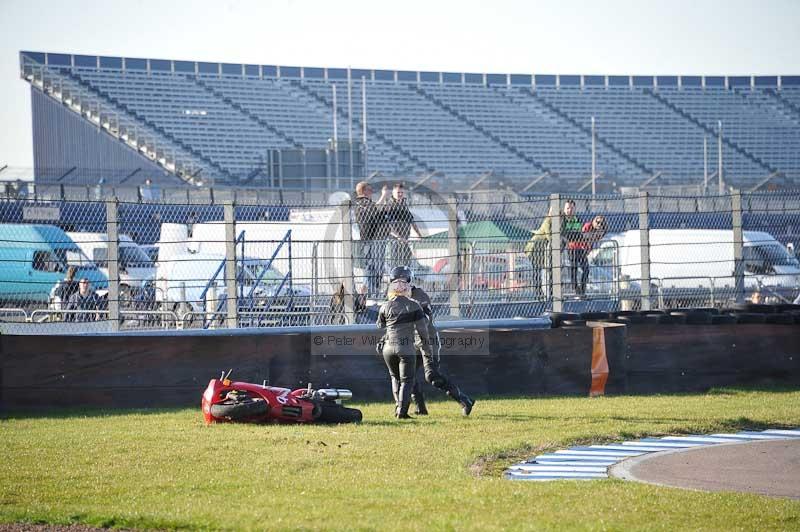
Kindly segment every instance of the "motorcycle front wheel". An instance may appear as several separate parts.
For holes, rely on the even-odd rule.
[[[233,421],[242,421],[260,417],[266,415],[269,410],[269,405],[262,399],[248,399],[248,400],[236,402],[224,402],[211,405],[210,412],[213,417]]]

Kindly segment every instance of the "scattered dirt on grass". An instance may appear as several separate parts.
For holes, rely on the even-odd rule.
[[[500,476],[510,463],[520,461],[530,457],[554,446],[553,442],[548,442],[538,446],[530,445],[515,449],[503,451],[493,454],[480,457],[468,467],[471,474],[476,477],[495,476]]]
[[[467,468],[474,477],[500,477],[510,465],[532,457],[539,454],[543,454],[558,449],[575,445],[583,445],[603,443],[610,443],[622,439],[617,436],[613,437],[580,437],[575,439],[568,445],[552,441],[544,442],[538,445],[526,445],[518,448],[505,450],[497,453],[481,456]],[[628,438],[640,437],[632,436]]]
[[[77,524],[67,525],[39,524],[23,523],[12,523],[8,524],[0,524],[0,532],[87,532],[108,531],[109,529]],[[122,532],[129,529],[115,529]]]

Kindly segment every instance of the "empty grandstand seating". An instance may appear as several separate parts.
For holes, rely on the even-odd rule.
[[[574,191],[588,186],[592,165],[592,118],[596,126],[596,170],[599,181],[616,188],[658,181],[662,185],[699,185],[707,166],[712,173],[717,168],[718,122],[722,121],[723,176],[727,185],[749,189],[773,175],[792,181],[800,178],[800,88],[796,81],[780,87],[775,77],[752,84],[750,78],[709,78],[708,86],[697,77],[677,78],[610,76],[538,76],[520,76],[372,71],[354,71],[350,85],[345,69],[319,69],[114,58],[21,52],[23,77],[44,90],[44,76],[96,98],[100,117],[118,112],[154,145],[145,150],[151,160],[185,159],[219,184],[245,183],[268,166],[267,153],[276,149],[318,149],[330,146],[336,119],[338,139],[361,141],[366,132],[367,171],[422,180],[434,173],[453,188],[466,188],[483,174],[498,176],[513,189],[536,191]],[[35,70],[42,76],[41,88],[36,82]],[[361,102],[363,82],[366,102]]]

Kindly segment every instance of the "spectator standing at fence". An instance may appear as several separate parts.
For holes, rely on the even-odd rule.
[[[87,311],[85,312],[77,312],[70,315],[68,321],[86,322],[97,320],[97,312],[88,312],[100,310],[101,305],[100,298],[92,288],[90,282],[87,278],[80,279],[78,291],[72,295],[69,299],[67,310],[76,311]]]
[[[524,251],[531,263],[532,267],[532,275],[533,289],[537,295],[542,295],[542,274],[547,268],[549,262],[550,244],[550,239],[552,223],[553,210],[551,207],[538,229],[534,231],[531,238],[525,246]]]
[[[366,263],[368,296],[377,297],[380,291],[380,287],[384,266],[386,239],[388,235],[388,228],[384,206],[389,194],[388,187],[384,186],[380,197],[377,203],[372,201],[373,189],[369,182],[362,181],[356,185],[355,216],[360,231],[361,249],[360,256]]]
[[[74,279],[77,269],[73,266],[68,267],[64,280],[63,278],[54,289],[54,296],[59,298],[61,308],[63,309],[67,308],[68,303],[73,294],[75,294],[79,289],[79,285],[78,281]]]
[[[576,254],[578,257],[578,263],[581,268],[581,276],[576,292],[580,295],[585,294],[589,273],[588,254],[597,243],[605,237],[607,230],[607,224],[604,216],[598,215],[590,222],[585,223],[582,229],[583,237],[583,241],[578,243]]]
[[[412,256],[411,249],[408,242],[412,228],[418,236],[422,235],[406,202],[404,187],[403,183],[396,183],[392,190],[392,197],[388,202],[386,207],[389,230],[392,237],[392,260],[391,267],[406,265],[410,264]]]
[[[583,232],[583,225],[575,213],[575,201],[570,199],[566,201],[560,218],[561,226],[561,231],[562,249],[566,248],[570,266],[569,268],[572,288],[577,295],[581,295],[580,291],[578,271],[583,265],[586,258],[586,254],[584,249],[585,243]]]

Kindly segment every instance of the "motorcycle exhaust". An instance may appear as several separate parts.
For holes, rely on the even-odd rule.
[[[347,389],[321,389],[316,391],[316,395],[323,400],[348,400],[352,399],[352,392]]]

